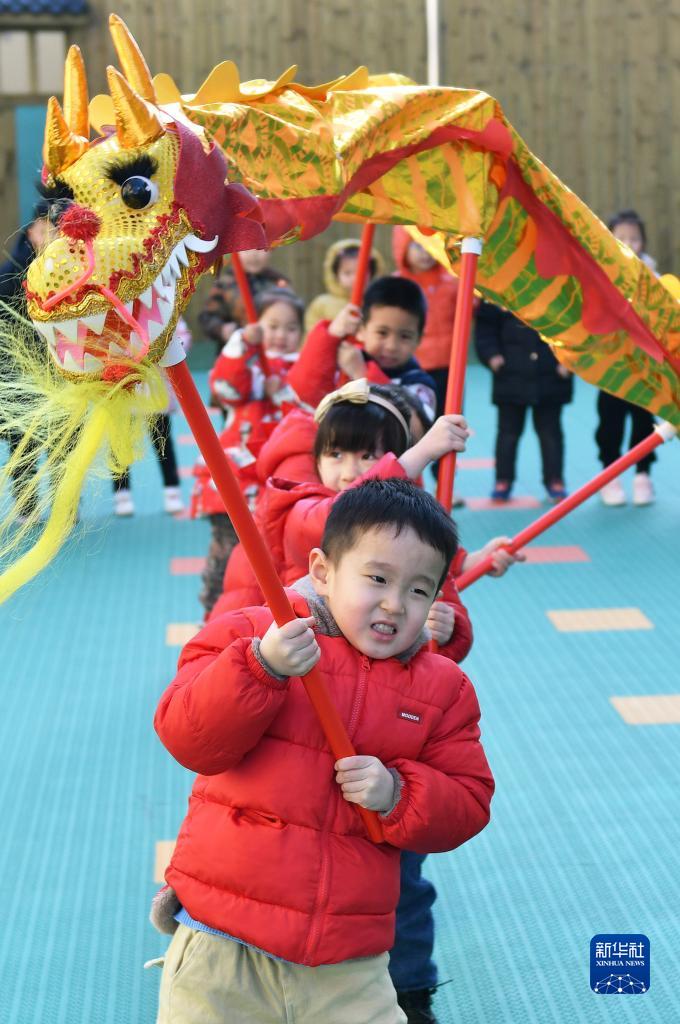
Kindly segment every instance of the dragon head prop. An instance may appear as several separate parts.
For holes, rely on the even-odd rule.
[[[194,290],[196,279],[227,252],[267,246],[258,205],[244,185],[229,182],[226,156],[198,126],[159,107],[155,86],[143,57],[123,23],[115,15],[110,18],[112,35],[124,74],[108,67],[110,124],[101,126],[101,136],[90,142],[90,114],[84,65],[78,47],[71,47],[65,65],[64,110],[53,96],[49,102],[44,145],[43,193],[49,201],[54,236],[30,266],[26,282],[28,309],[33,324],[44,338],[57,368],[69,378],[120,380],[129,372],[130,365],[144,360],[162,365],[178,318]]]

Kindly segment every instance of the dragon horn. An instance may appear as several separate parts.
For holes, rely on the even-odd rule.
[[[141,147],[160,137],[165,131],[163,124],[152,107],[132,89],[124,77],[110,65],[107,69],[107,75],[110,92],[114,107],[116,122],[116,132],[121,145],[125,148]]]
[[[131,34],[124,21],[117,15],[112,13],[109,17],[109,28],[116,51],[124,76],[136,93],[144,99],[152,103],[156,103],[156,98],[154,86],[147,64],[134,38]]]
[[[84,62],[78,45],[72,45],[68,52],[65,65],[64,88],[64,114],[66,122],[75,135],[89,139],[88,91]]]
[[[88,147],[88,139],[75,135],[71,130],[65,119],[57,99],[53,95],[48,102],[43,151],[43,159],[46,167],[52,175],[56,175],[76,161]]]

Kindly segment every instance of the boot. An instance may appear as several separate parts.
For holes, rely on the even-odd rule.
[[[397,998],[399,1006],[406,1014],[408,1024],[438,1024],[431,1007],[432,996],[435,990],[430,988],[414,990],[397,990]]]

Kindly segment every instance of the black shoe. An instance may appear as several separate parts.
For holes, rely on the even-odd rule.
[[[397,998],[399,1006],[406,1013],[408,1024],[437,1024],[437,1020],[431,1009],[431,1002],[434,989],[426,988],[417,990],[397,990]]]

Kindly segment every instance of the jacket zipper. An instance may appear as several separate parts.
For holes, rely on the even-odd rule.
[[[334,799],[330,800],[323,823],[321,843],[321,865],[318,895],[312,918],[303,956],[303,964],[307,963],[317,940],[320,927],[322,913],[328,898],[328,885],[329,863],[328,851],[329,833],[328,825],[335,810],[339,795],[336,790]],[[361,661],[362,670],[353,703],[348,729],[349,738],[352,739],[358,725],[359,716],[365,697],[371,664],[370,659],[362,654]]]
[[[365,655],[361,655],[361,665],[362,671],[356,691],[349,722],[348,733],[350,740],[354,737],[358,724],[359,715],[364,703],[368,682],[368,678],[371,668],[371,660]]]

